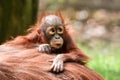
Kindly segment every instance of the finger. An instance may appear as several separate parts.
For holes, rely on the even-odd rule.
[[[57,68],[56,72],[60,72],[60,63],[57,64]]]
[[[61,64],[60,67],[60,72],[64,71],[63,70],[63,64]]]
[[[50,68],[53,69],[55,64],[54,61],[52,65]]]
[[[51,53],[51,47],[49,46],[48,45],[49,53]]]
[[[43,52],[43,50],[41,46],[39,49],[40,52]]]
[[[39,47],[38,51],[42,52],[41,51],[41,48]]]
[[[47,53],[48,53],[48,50],[46,46],[44,48],[44,52]]]
[[[56,72],[57,66],[58,65],[54,65],[53,72]]]
[[[43,50],[41,50],[44,54],[45,52],[45,48],[44,47],[40,48]]]
[[[53,73],[54,66],[51,66],[50,68]]]
[[[39,49],[40,53],[42,51],[41,46],[40,44]]]
[[[47,48],[47,53],[50,53],[51,49],[50,51],[49,46],[45,47]]]
[[[58,72],[64,71],[63,70],[63,64],[64,63],[60,62],[58,64]]]

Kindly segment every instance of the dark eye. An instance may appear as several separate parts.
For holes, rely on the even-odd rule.
[[[51,35],[55,34],[55,29],[53,27],[49,32],[50,36]]]
[[[54,33],[55,31],[55,29],[53,27],[50,31]]]
[[[58,28],[58,32],[62,32],[62,29],[60,28]]]
[[[63,26],[59,26],[57,30],[58,35],[59,34],[63,34],[64,32],[64,27]]]
[[[46,31],[48,33],[46,34],[53,35],[55,34],[55,28],[53,27],[48,27]]]

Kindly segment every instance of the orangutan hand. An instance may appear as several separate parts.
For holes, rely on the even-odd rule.
[[[50,53],[51,52],[51,48],[49,44],[43,44],[39,45],[39,51],[43,53]]]

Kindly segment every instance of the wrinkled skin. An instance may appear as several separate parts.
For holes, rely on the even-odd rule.
[[[64,70],[64,66],[63,62],[64,64],[63,57],[61,54],[59,54],[54,58],[53,63],[51,67],[51,68],[53,72],[58,72],[56,73],[61,72]]]
[[[50,53],[51,52],[51,48],[49,44],[43,44],[39,45],[39,51],[43,53]]]
[[[56,16],[52,15],[45,17],[45,20],[44,18],[43,23],[44,23],[46,24],[42,24],[42,27],[47,27],[43,29],[44,28],[40,29],[42,30],[44,35],[46,35],[46,37],[48,44],[40,44],[39,46],[39,50],[40,52],[49,54],[52,53],[52,50],[50,49],[54,48],[54,50],[58,50],[59,49],[63,46],[64,42],[63,38],[64,32],[64,26],[62,26],[62,22],[60,18]],[[51,70],[54,72],[58,72],[56,73],[61,72],[64,70],[64,65],[63,64],[64,62],[62,58],[64,56],[62,56],[58,54],[53,60],[53,65],[52,63]]]

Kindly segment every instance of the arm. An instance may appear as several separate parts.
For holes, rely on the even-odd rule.
[[[87,63],[85,62],[90,59],[87,55],[86,55],[78,48],[76,46],[73,42],[71,38],[69,37],[66,38],[70,41],[68,42],[69,41],[64,42],[66,43],[66,51],[68,52],[59,54],[54,58],[53,63],[51,67],[52,71],[55,72],[60,72],[64,70],[64,62],[69,62],[70,61],[77,62],[83,65]]]
[[[77,50],[72,50],[68,53],[63,54],[65,53],[61,54],[58,55],[62,56],[64,62],[70,62],[68,61],[77,62],[82,64],[86,64],[86,60],[87,62],[90,58],[81,51],[82,50],[76,49]]]
[[[82,51],[82,50],[78,48],[72,39],[70,35],[68,35],[66,36],[67,40],[66,42],[65,40],[66,45],[66,49],[67,53],[63,54],[64,55],[64,59],[65,63],[67,61],[73,61],[83,63],[85,64],[86,62],[87,61],[91,58],[89,57],[83,52]],[[67,32],[66,34],[68,34]]]

